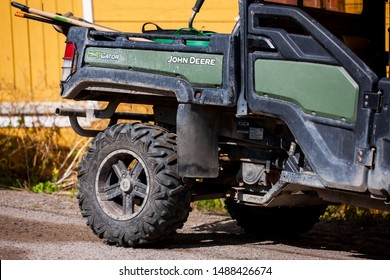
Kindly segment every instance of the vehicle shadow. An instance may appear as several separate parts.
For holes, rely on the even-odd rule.
[[[191,227],[191,230],[181,230],[175,235],[167,240],[164,244],[154,245],[166,249],[211,247],[225,245],[256,245],[259,250],[263,246],[282,244],[299,248],[306,249],[330,251],[341,251],[350,253],[350,255],[357,258],[372,259],[390,259],[390,222],[364,226],[360,224],[341,222],[326,222],[322,221],[316,224],[313,229],[293,240],[279,239],[260,239],[245,233],[241,228],[237,226],[235,221],[229,218],[223,217],[219,220]]]
[[[313,248],[327,250],[333,250],[349,252],[353,254],[353,256],[368,259],[390,259],[390,222],[388,221],[380,223],[366,224],[340,221],[330,222],[321,221],[314,226],[313,229],[306,233],[301,235],[298,240],[288,242],[289,245],[298,246],[305,248]]]
[[[163,248],[175,249],[178,248],[191,248],[208,247],[224,245],[237,245],[255,243],[259,241],[250,235],[245,233],[236,223],[235,221],[230,218],[221,216],[219,220],[208,222],[198,225],[189,227],[185,225],[185,228],[180,230],[163,244],[159,243],[154,245]]]

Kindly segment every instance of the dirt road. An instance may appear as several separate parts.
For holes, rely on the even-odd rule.
[[[96,237],[86,225],[79,212],[76,199],[61,195],[39,195],[21,191],[0,190],[0,259],[72,259],[76,260],[97,259],[105,260],[114,259],[138,259],[142,260],[155,259],[270,259],[390,259],[390,224],[364,228],[360,226],[341,223],[330,223],[320,222],[309,232],[303,235],[299,240],[292,242],[285,242],[268,240],[264,241],[257,240],[243,233],[233,220],[225,216],[207,215],[198,211],[193,211],[183,229],[179,230],[178,234],[163,243],[146,248],[121,248],[108,245]]]

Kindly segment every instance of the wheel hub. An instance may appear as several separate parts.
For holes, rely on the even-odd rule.
[[[130,179],[126,178],[120,181],[120,188],[123,192],[128,193],[132,191],[133,187],[133,185]]]

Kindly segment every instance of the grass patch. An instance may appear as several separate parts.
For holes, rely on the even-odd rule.
[[[224,215],[228,215],[228,214],[225,203],[225,199],[213,199],[209,200],[203,200],[197,201],[193,203],[193,207],[198,210],[209,214]]]
[[[368,226],[373,225],[387,221],[390,221],[390,212],[386,211],[367,209],[345,204],[340,205],[332,205],[328,206],[325,212],[321,217],[321,220],[329,222],[336,221],[353,222],[363,226]]]
[[[62,188],[62,186],[61,185],[57,185],[51,182],[52,181],[47,181],[45,182],[41,182],[31,187],[31,191],[35,193],[52,193],[60,191]]]
[[[51,193],[59,191],[68,191],[74,189],[76,185],[77,166],[82,154],[90,140],[79,137],[68,146],[58,144],[66,136],[62,130],[57,128],[42,128],[21,126],[20,128],[9,128],[0,130],[0,186],[6,188],[16,188],[29,190],[38,193]]]

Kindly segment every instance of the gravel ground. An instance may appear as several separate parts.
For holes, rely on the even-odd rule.
[[[294,242],[285,242],[269,240],[261,241],[243,233],[233,220],[226,216],[210,215],[197,211],[191,212],[189,219],[183,228],[179,230],[177,234],[165,242],[145,248],[122,248],[108,245],[94,235],[80,215],[76,199],[63,195],[58,195],[35,194],[23,191],[0,190],[0,259],[64,259],[81,260],[98,259],[102,260],[131,259],[147,260],[164,259],[178,259],[182,260],[197,259],[266,259],[270,260],[327,259],[390,259],[390,224],[384,224],[368,227],[362,227],[357,225],[338,222],[327,223],[323,222],[317,223],[313,229]]]

